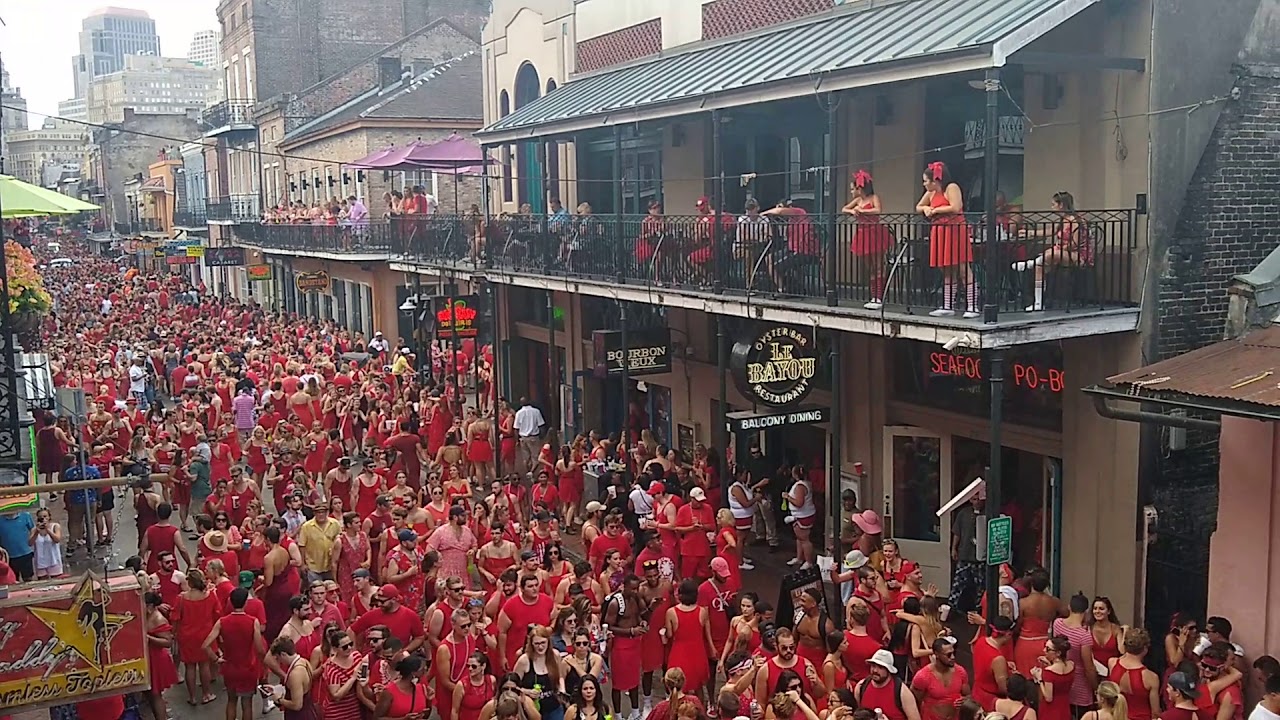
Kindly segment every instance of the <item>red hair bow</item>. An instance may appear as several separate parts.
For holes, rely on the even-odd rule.
[[[933,180],[936,182],[940,182],[943,178],[945,166],[943,162],[937,160],[936,162],[930,163],[928,167],[932,175]]]
[[[864,170],[858,170],[854,176],[854,183],[856,187],[863,188],[867,185],[872,182],[872,176]]]

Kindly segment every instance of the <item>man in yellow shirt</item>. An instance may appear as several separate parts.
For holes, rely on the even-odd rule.
[[[340,523],[329,518],[329,508],[325,505],[316,505],[314,517],[301,525],[297,540],[300,547],[307,578],[309,584],[322,580],[332,580],[332,557],[335,550],[335,543],[341,530]]]

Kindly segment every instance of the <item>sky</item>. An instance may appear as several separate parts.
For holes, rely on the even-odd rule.
[[[73,97],[72,57],[78,53],[78,38],[82,19],[96,10],[108,6],[144,10],[156,21],[162,55],[169,57],[186,57],[192,36],[199,30],[218,28],[216,12],[218,0],[53,0],[0,0],[0,19],[5,23],[0,29],[0,58],[11,76],[11,83],[21,89],[31,111],[56,115],[58,102]],[[33,114],[28,118],[31,127],[38,127],[45,118]]]

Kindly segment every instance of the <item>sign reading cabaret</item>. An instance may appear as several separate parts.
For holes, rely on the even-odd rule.
[[[229,267],[245,265],[246,258],[245,249],[241,247],[204,247],[203,260],[205,267]]]
[[[460,338],[476,338],[479,333],[479,313],[476,308],[477,296],[471,295],[453,298],[445,296],[434,297],[434,312],[436,323],[436,336],[440,339],[448,339],[453,337],[456,329],[456,336]]]
[[[783,407],[800,403],[811,392],[817,369],[817,356],[813,338],[788,326],[774,326],[764,330],[752,340],[738,342],[733,348],[730,360],[735,382],[741,392],[752,402],[774,407]]]
[[[298,291],[303,292],[328,292],[331,286],[331,279],[329,275],[326,271],[317,271],[297,273],[295,280],[295,285]]]
[[[15,587],[7,598],[0,601],[0,705],[6,712],[87,700],[97,697],[149,689],[149,673],[142,598],[135,575],[126,572],[105,582],[90,576]]]
[[[670,328],[645,328],[627,332],[627,373],[632,376],[662,374],[672,372]],[[602,366],[608,375],[620,375],[623,371],[622,331],[595,330],[593,334],[593,348],[597,369]]]

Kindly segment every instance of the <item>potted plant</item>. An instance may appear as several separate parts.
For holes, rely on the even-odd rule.
[[[12,331],[18,336],[19,343],[29,350],[37,349],[40,344],[40,328],[52,308],[52,299],[45,287],[41,276],[37,270],[35,258],[29,250],[11,240],[5,242],[5,255],[9,295],[8,308]]]

